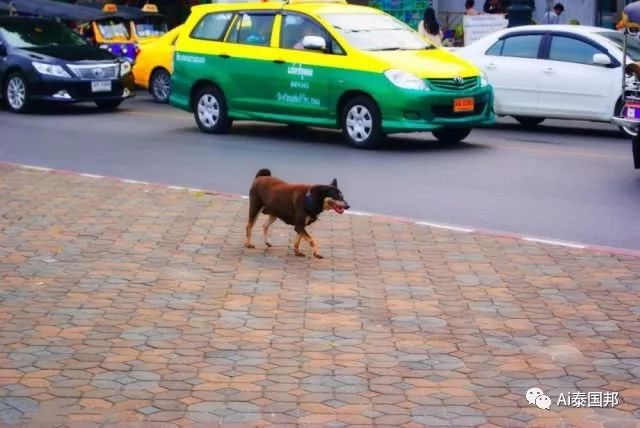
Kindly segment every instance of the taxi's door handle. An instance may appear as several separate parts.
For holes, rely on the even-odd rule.
[[[280,59],[275,59],[274,62],[278,64],[284,64],[285,62],[284,60]]]
[[[230,55],[226,54],[219,54],[219,55],[221,58],[226,59],[230,58]]]

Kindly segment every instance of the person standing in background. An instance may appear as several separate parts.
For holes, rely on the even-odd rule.
[[[490,14],[501,14],[505,13],[503,8],[500,0],[486,0],[483,9],[484,12]]]
[[[560,16],[564,11],[564,6],[560,3],[556,3],[553,9],[545,13],[543,19],[543,24],[560,24]]]
[[[475,16],[480,14],[480,12],[474,7],[475,5],[475,0],[466,0],[465,5],[465,15],[471,16]]]
[[[436,18],[435,11],[432,7],[425,8],[423,20],[418,24],[418,33],[422,36],[428,39],[433,44],[437,46],[441,46],[442,44],[443,34],[438,23]]]

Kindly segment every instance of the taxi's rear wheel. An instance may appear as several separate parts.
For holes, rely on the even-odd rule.
[[[380,112],[375,102],[370,98],[366,96],[356,96],[348,101],[344,106],[341,113],[341,121],[343,134],[346,140],[353,146],[357,148],[368,149],[373,149],[379,147],[382,141],[383,137]]]
[[[165,103],[169,102],[170,92],[171,75],[165,69],[159,68],[153,72],[150,81],[150,85],[149,85],[151,94],[155,102],[160,103]]]
[[[226,101],[221,91],[217,88],[213,86],[206,86],[197,91],[194,101],[194,114],[195,120],[200,130],[207,133],[222,134],[228,132],[231,126],[231,121],[228,117]]]
[[[466,128],[445,128],[437,130],[431,132],[437,138],[439,142],[446,144],[456,144],[460,142],[466,138],[470,133],[472,129]]]

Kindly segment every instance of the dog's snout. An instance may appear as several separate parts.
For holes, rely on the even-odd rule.
[[[350,205],[346,202],[344,204],[344,209],[350,209]]]

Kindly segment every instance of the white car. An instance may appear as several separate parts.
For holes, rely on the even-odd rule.
[[[453,51],[458,55],[473,62],[484,71],[494,89],[496,114],[513,116],[525,126],[535,126],[547,118],[569,119],[608,122],[621,109],[622,79],[622,33],[597,27],[570,25],[532,25],[505,29],[489,35],[465,47]],[[629,37],[627,63],[640,60],[640,44],[637,39]],[[637,79],[627,79],[627,89],[637,85]],[[635,136],[635,131],[625,128],[620,129],[627,134]]]

